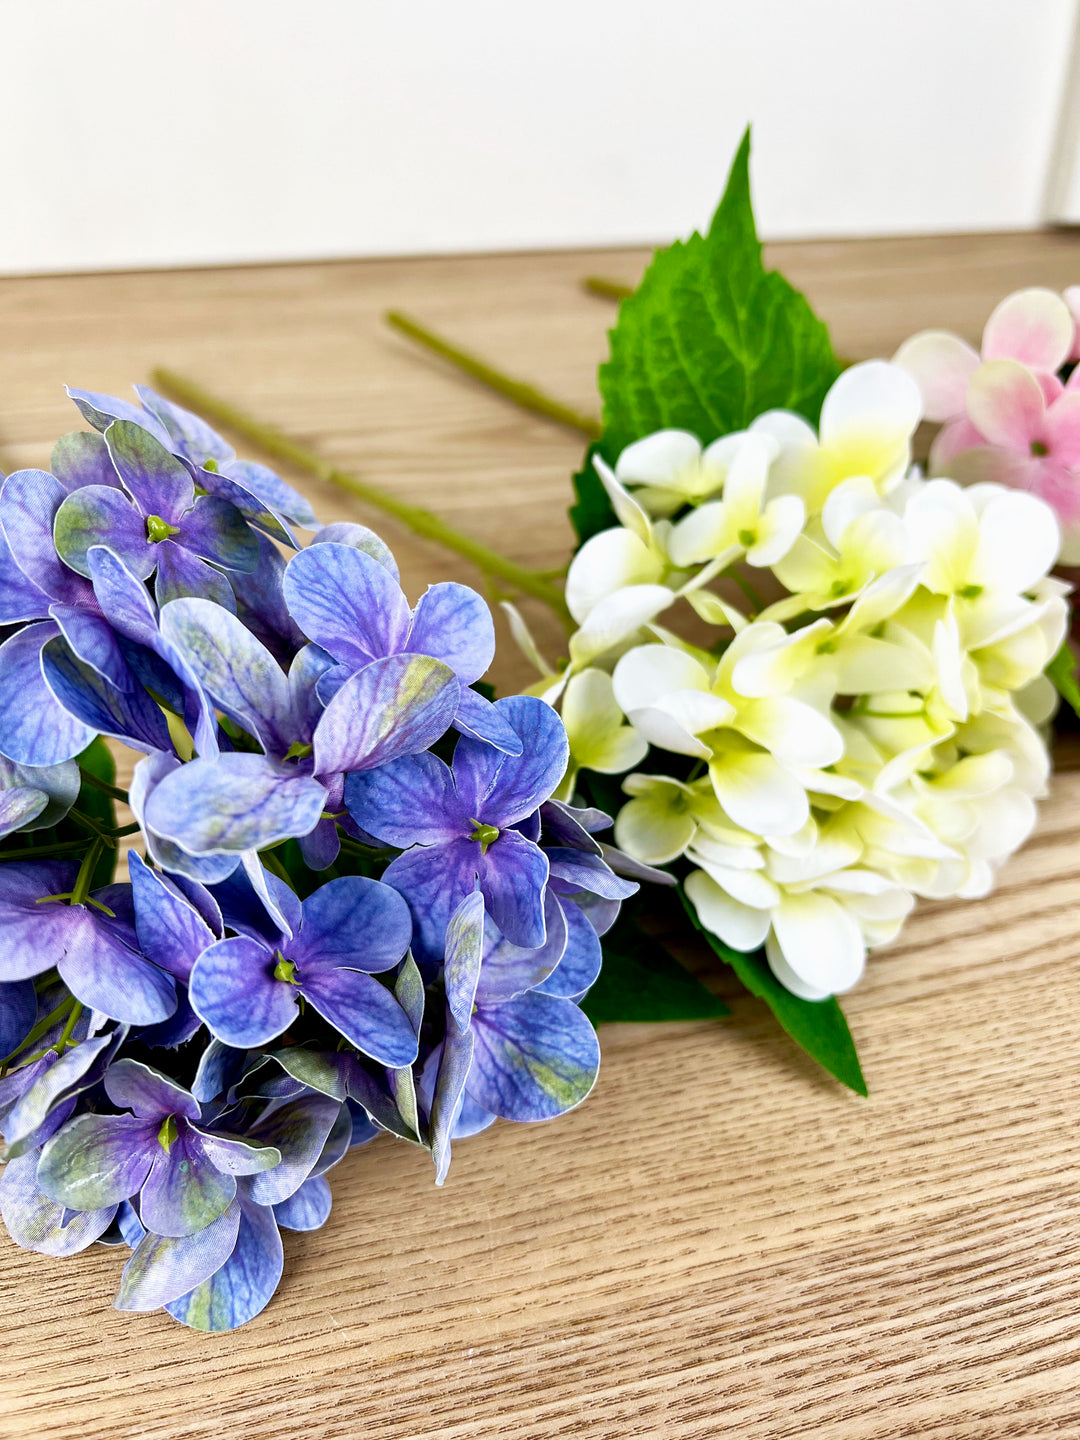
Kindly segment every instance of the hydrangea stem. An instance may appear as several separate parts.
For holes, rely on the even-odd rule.
[[[170,370],[158,368],[151,373],[154,384],[176,400],[254,444],[269,456],[329,484],[348,491],[363,502],[396,518],[417,534],[439,544],[473,563],[483,574],[498,576],[520,592],[548,604],[570,629],[571,622],[561,591],[533,570],[503,556],[458,531],[427,509],[409,504],[337,468],[270,425],[266,425],[198,385]]]
[[[84,767],[80,765],[80,770],[83,783],[115,800],[128,803],[128,793],[122,789],[101,780]]]
[[[587,292],[602,298],[620,301],[632,295],[635,289],[633,286],[607,277],[597,276],[587,276],[582,281],[582,288]]]
[[[393,309],[383,315],[387,324],[525,410],[581,433],[591,439],[598,439],[603,429],[598,419],[578,411],[529,383],[502,372],[480,357],[463,349],[402,312]]]

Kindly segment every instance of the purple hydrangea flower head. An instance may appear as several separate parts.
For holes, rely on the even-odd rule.
[[[487,671],[495,654],[495,633],[489,609],[477,592],[463,585],[446,581],[429,588],[413,611],[410,606],[386,557],[369,545],[336,542],[323,532],[315,543],[291,558],[285,575],[284,592],[291,615],[308,637],[336,662],[319,681],[320,694],[327,699],[349,676],[378,658],[403,653],[428,655],[445,662],[462,683],[454,727],[511,754],[521,754],[521,739],[502,718],[495,706],[468,687]]]
[[[493,708],[522,741],[522,754],[513,757],[467,735],[459,738],[450,767],[431,754],[416,755],[346,778],[345,801],[353,820],[364,831],[406,852],[390,864],[383,878],[406,896],[416,924],[415,949],[419,960],[433,966],[442,961],[445,932],[452,912],[478,883],[490,915],[506,939],[524,948],[537,948],[545,941],[544,893],[549,877],[548,859],[540,848],[521,828],[551,794],[565,771],[569,748],[561,720],[547,704],[532,697],[519,696],[497,701]]]
[[[209,1131],[200,1125],[200,1106],[191,1093],[159,1071],[132,1059],[119,1059],[106,1070],[103,1084],[110,1101],[130,1114],[85,1114],[68,1121],[42,1148],[36,1181],[50,1198],[72,1210],[100,1210],[139,1195],[139,1215],[146,1229],[162,1236],[186,1237],[206,1228],[234,1201],[237,1175],[252,1175],[280,1164],[282,1156],[274,1146]]]
[[[411,923],[407,907],[393,888],[361,877],[344,877],[328,882],[302,903],[282,886],[291,932],[274,935],[232,919],[247,932],[212,944],[201,953],[190,975],[190,1002],[216,1038],[237,1050],[263,1045],[284,1032],[296,1019],[300,1002],[308,1004],[363,1053],[390,1067],[408,1066],[416,1059],[417,1039],[408,1016],[391,991],[372,976],[399,963],[409,944]]]

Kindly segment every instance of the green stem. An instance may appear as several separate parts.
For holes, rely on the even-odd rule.
[[[89,850],[81,862],[80,869],[70,896],[70,905],[84,904],[88,897],[92,885],[93,873],[104,848],[104,841],[99,837],[93,841]]]
[[[620,301],[627,298],[635,293],[635,287],[625,283],[605,277],[597,276],[586,276],[581,283],[583,288],[586,292],[602,298]]]
[[[280,460],[322,481],[348,491],[362,501],[397,518],[416,533],[466,558],[483,572],[498,575],[520,591],[550,606],[569,628],[573,627],[561,591],[529,568],[512,561],[452,528],[432,512],[406,503],[323,460],[317,454],[176,373],[158,367],[151,376],[155,385],[177,400],[253,443],[274,459]]]
[[[79,840],[37,847],[25,847],[16,849],[0,851],[0,862],[43,858],[69,854],[74,851],[81,851],[88,842]]]
[[[459,347],[402,312],[391,309],[383,315],[387,324],[525,410],[584,434],[590,439],[598,439],[602,432],[599,420],[576,410],[532,385],[498,370],[481,358]]]
[[[739,588],[759,613],[765,607],[762,598],[746,578],[736,567],[733,566],[723,572],[724,578],[730,578]]]
[[[259,852],[259,857],[266,869],[291,888],[292,882],[284,866],[271,849],[266,849]]]
[[[68,995],[47,1015],[35,1025],[19,1046],[3,1059],[5,1065],[22,1053],[51,1028],[75,1002],[73,997]]]
[[[69,1016],[62,1033],[56,1045],[57,1055],[62,1055],[68,1044],[75,1026],[83,1011],[83,1006],[81,1002],[76,1001]]]
[[[86,769],[80,766],[81,775],[83,782],[92,788],[114,799],[128,803],[128,792],[101,780]]]

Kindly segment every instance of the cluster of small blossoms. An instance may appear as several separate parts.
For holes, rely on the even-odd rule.
[[[907,340],[893,359],[916,379],[923,397],[925,419],[942,424],[930,451],[930,474],[948,476],[964,483],[996,482],[1038,495],[1056,511],[1062,530],[1061,561],[1070,566],[1080,565],[1080,390],[1078,320],[1080,313],[1080,287],[1073,286],[1060,295],[1043,288],[1028,288],[1006,297],[994,310],[984,328],[980,352],[950,331],[924,331]]]
[[[0,982],[0,1126],[6,1145],[0,1212],[16,1242],[49,1255],[70,1255],[96,1242],[130,1247],[116,1304],[127,1311],[165,1310],[196,1329],[232,1329],[263,1309],[282,1274],[281,1229],[316,1229],[329,1215],[328,1169],[383,1130],[429,1149],[441,1184],[454,1140],[504,1119],[542,1121],[578,1105],[594,1084],[599,1058],[596,1034],[578,1005],[601,968],[600,937],[648,870],[593,838],[611,820],[552,798],[567,766],[567,737],[557,713],[534,697],[489,701],[473,686],[494,658],[494,629],[485,603],[467,586],[438,583],[410,608],[391,553],[375,533],[355,523],[324,526],[300,549],[295,532],[316,527],[308,504],[266,468],[242,461],[196,417],[141,389],[141,406],[90,392],[69,392],[91,428],[60,439],[50,469],[11,473],[0,490]],[[137,823],[120,828],[89,803],[110,787],[89,763],[103,736],[141,752],[127,798]],[[112,882],[108,858],[125,832],[139,832],[124,883]]]
[[[613,469],[596,462],[619,524],[587,540],[570,567],[566,600],[577,626],[563,673],[547,672],[535,691],[561,710],[572,747],[565,796],[581,768],[614,774],[629,770],[615,831],[617,845],[649,866],[678,863],[687,894],[705,928],[742,952],[763,946],[774,973],[792,992],[811,1001],[851,987],[863,971],[867,950],[893,939],[917,897],[978,896],[992,887],[995,869],[1028,835],[1049,773],[1041,727],[1053,711],[1054,691],[1042,672],[1066,634],[1066,585],[1047,574],[1059,556],[1059,528],[1052,509],[1035,496],[986,482],[963,488],[948,478],[925,479],[911,467],[911,439],[923,413],[919,389],[905,368],[877,360],[847,369],[825,398],[818,432],[794,413],[771,412],[707,447],[683,430],[663,430],[625,448]]]

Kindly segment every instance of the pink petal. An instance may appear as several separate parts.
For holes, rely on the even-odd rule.
[[[1035,372],[1035,376],[1041,388],[1046,405],[1050,407],[1065,391],[1066,387],[1055,374],[1044,372]]]
[[[955,335],[945,331],[931,330],[913,336],[902,345],[893,358],[893,363],[902,367],[916,380],[922,394],[925,418],[932,421],[948,421],[964,414],[967,386],[979,363],[979,355],[969,344]]]
[[[981,365],[972,378],[967,393],[968,416],[989,443],[1029,453],[1032,441],[1040,438],[1045,414],[1045,403],[1040,385],[1030,369],[1012,359],[995,359]]]
[[[1035,370],[1054,372],[1066,361],[1075,340],[1076,323],[1065,301],[1052,290],[1041,288],[1029,288],[1006,297],[992,313],[984,329],[982,351],[983,360],[1006,358],[1018,361]]]
[[[956,456],[972,448],[986,446],[985,438],[967,417],[945,424],[932,442],[929,457],[929,470],[932,475],[937,476],[950,474],[949,466]]]
[[[1055,512],[1065,530],[1074,530],[1080,523],[1080,478],[1066,467],[1048,458],[1037,461],[1025,488],[1046,502]]]
[[[1053,460],[1066,467],[1080,467],[1080,391],[1071,391],[1054,402],[1047,411],[1042,429],[1042,438]]]
[[[951,458],[946,469],[938,472],[964,486],[986,483],[994,483],[1018,490],[1031,490],[1036,482],[1042,462],[1014,451],[983,444],[960,452]]]
[[[1080,286],[1069,286],[1063,293],[1063,297],[1077,325],[1076,335],[1068,359],[1073,360],[1080,358]]]

